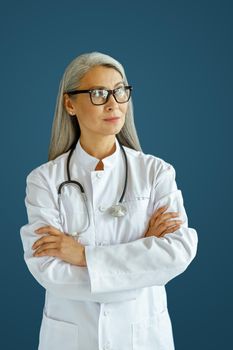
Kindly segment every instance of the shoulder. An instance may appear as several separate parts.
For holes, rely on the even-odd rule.
[[[142,151],[137,151],[130,148],[124,146],[129,162],[133,164],[140,172],[144,171],[148,174],[149,173],[152,177],[153,179],[157,178],[158,180],[160,176],[162,176],[167,175],[175,178],[176,172],[174,166],[169,162],[157,156],[151,154],[147,154]]]
[[[59,156],[53,160],[48,161],[44,163],[43,163],[30,171],[27,176],[27,182],[34,178],[35,179],[45,179],[46,181],[51,178],[53,178],[55,174],[56,174],[58,169],[64,168],[64,164],[66,161],[69,151],[67,151]]]

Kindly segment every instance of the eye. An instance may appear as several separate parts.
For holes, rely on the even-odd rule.
[[[102,89],[96,89],[92,90],[92,96],[94,97],[98,97],[96,98],[101,97],[102,97],[106,98],[108,93],[106,90]]]
[[[121,96],[125,94],[126,90],[124,86],[121,86],[115,89],[115,93],[119,96]]]

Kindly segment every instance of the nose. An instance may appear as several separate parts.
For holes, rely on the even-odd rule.
[[[111,108],[118,107],[118,103],[115,99],[113,94],[111,93],[109,96],[108,100],[105,105],[106,107],[107,108]]]

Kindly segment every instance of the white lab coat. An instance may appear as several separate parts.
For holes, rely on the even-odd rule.
[[[21,228],[20,232],[24,250],[24,258],[29,270],[38,282],[46,289],[45,300],[39,337],[39,350],[154,350],[174,350],[174,345],[172,328],[167,306],[165,284],[184,271],[196,255],[198,240],[196,230],[188,227],[188,219],[184,208],[181,190],[177,188],[174,167],[160,158],[124,147],[127,155],[129,169],[128,174],[128,183],[124,200],[128,212],[125,217],[115,218],[109,215],[107,209],[118,202],[123,189],[125,174],[124,157],[116,138],[116,151],[111,155],[103,159],[104,170],[94,171],[99,160],[85,152],[78,141],[71,159],[71,177],[82,184],[87,195],[90,218],[90,225],[87,231],[80,234],[77,238],[85,247],[87,267],[75,266],[55,257],[33,257],[32,244],[42,236],[34,232],[37,228],[48,224],[68,233],[78,231],[79,221],[75,220],[85,214],[77,199],[79,195],[74,185],[66,188],[63,209],[59,212],[57,191],[60,183],[67,179],[66,164],[68,152],[36,168],[28,175],[25,200],[28,216],[28,223]],[[179,211],[184,222],[178,230],[163,237],[144,237],[150,217],[155,210],[165,204],[169,205],[168,211]]]

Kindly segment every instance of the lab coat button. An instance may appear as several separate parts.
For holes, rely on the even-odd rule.
[[[111,347],[109,342],[107,342],[104,347],[103,349],[106,350],[111,350]]]
[[[103,314],[105,315],[103,316],[108,316],[109,315],[109,311],[107,310],[105,310]]]
[[[104,206],[99,206],[99,211],[104,212],[106,209]]]
[[[103,177],[102,176],[102,174],[100,173],[96,173],[96,177],[99,178]]]

